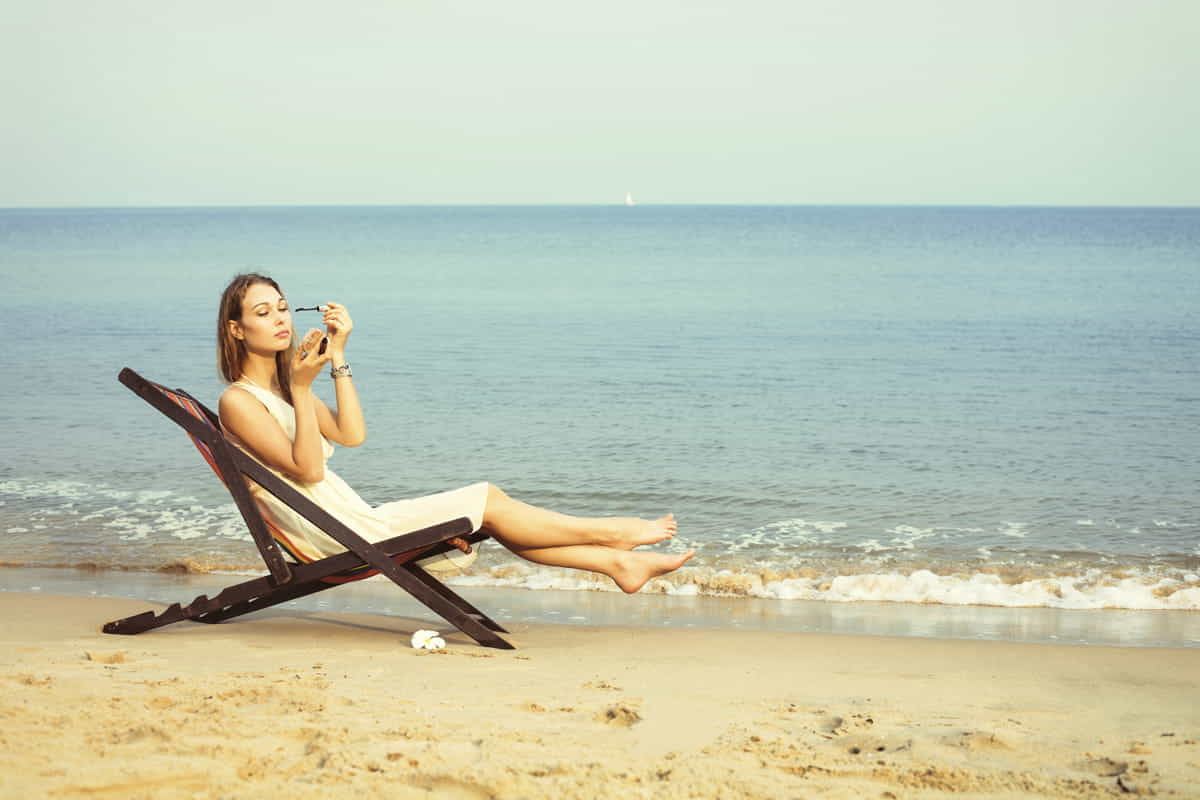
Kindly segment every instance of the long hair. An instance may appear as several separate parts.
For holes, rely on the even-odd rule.
[[[256,273],[236,275],[223,291],[220,302],[217,324],[217,353],[219,373],[226,383],[233,383],[242,376],[247,354],[244,341],[236,338],[230,332],[228,322],[242,319],[244,297],[250,287],[257,284],[267,284],[283,295],[281,288],[272,278]],[[276,376],[282,396],[290,404],[292,400],[290,385],[290,366],[295,344],[290,342],[288,349],[276,354]]]

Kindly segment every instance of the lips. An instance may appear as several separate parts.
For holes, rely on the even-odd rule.
[[[275,338],[280,339],[288,339],[292,336],[290,331],[281,331],[275,335]]]

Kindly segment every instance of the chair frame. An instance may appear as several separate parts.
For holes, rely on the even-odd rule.
[[[469,519],[462,517],[372,544],[303,495],[229,441],[221,431],[218,416],[184,390],[172,390],[148,380],[126,366],[117,379],[191,435],[198,448],[206,446],[215,469],[232,496],[269,571],[267,575],[230,586],[211,599],[201,594],[184,607],[177,602],[158,614],[149,611],[107,623],[102,631],[112,634],[136,634],[186,619],[212,624],[338,586],[343,583],[325,581],[347,571],[370,566],[482,646],[513,650],[513,646],[497,633],[508,631],[423,569],[415,560],[455,549],[447,540],[458,536],[474,544],[490,537],[485,529],[473,533]],[[303,564],[289,563],[268,528],[243,476],[266,490],[345,547],[347,551]],[[206,416],[204,422],[171,399],[169,393],[185,398]],[[398,562],[396,556],[418,552],[409,560]]]

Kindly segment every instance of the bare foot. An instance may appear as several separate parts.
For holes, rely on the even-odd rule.
[[[610,518],[612,538],[608,545],[623,550],[631,550],[639,546],[653,544],[673,537],[677,530],[677,524],[673,514],[669,513],[662,517],[652,520],[637,518]]]
[[[629,552],[617,559],[617,565],[611,577],[624,592],[631,594],[638,591],[651,579],[678,569],[696,553],[693,549],[683,554],[672,554],[648,552]]]

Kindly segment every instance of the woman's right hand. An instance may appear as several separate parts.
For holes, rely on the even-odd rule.
[[[312,329],[307,332],[294,352],[291,364],[291,386],[296,387],[310,387],[324,365],[329,362],[331,355],[328,351],[319,354],[320,344],[326,333],[316,329]]]

